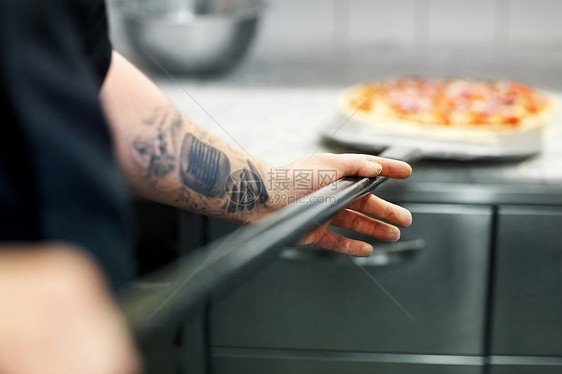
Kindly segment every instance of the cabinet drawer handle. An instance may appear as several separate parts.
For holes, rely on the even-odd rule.
[[[349,265],[350,263],[346,257],[348,257],[357,265],[366,267],[391,265],[403,263],[407,261],[413,260],[416,254],[425,247],[425,241],[422,239],[411,240],[387,244],[380,244],[376,245],[373,253],[370,257],[364,258],[347,256],[342,254],[321,249],[309,248],[288,248],[281,253],[280,258],[287,260],[303,262],[304,261],[315,261],[335,263],[343,265]]]

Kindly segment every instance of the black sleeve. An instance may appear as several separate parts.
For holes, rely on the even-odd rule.
[[[108,44],[96,44],[100,49],[91,46],[83,27],[88,16],[68,6],[72,1],[56,0],[2,0],[0,4],[0,107],[3,125],[0,137],[0,178],[5,178],[0,184],[0,220],[14,220],[8,229],[0,228],[0,240],[60,240],[73,242],[87,249],[101,263],[116,289],[130,280],[132,273],[126,202],[127,198],[113,155],[111,141],[98,99],[98,91],[103,79],[101,65],[94,55],[108,59]],[[99,6],[100,1],[86,0]],[[83,15],[86,19],[76,18]]]
[[[108,34],[108,28],[105,2],[101,0],[65,0],[68,9],[76,30],[81,36],[80,41],[80,45],[86,56],[96,79],[100,87],[109,68],[111,57],[112,48]]]

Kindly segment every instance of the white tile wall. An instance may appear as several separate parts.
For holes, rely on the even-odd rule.
[[[359,44],[392,44],[396,43],[405,44],[410,44],[414,42],[416,27],[416,0],[350,0],[349,3],[350,10],[349,15],[349,42]]]
[[[453,0],[431,0],[429,4],[429,42],[432,44],[451,44],[474,43],[492,43],[494,40],[495,26],[496,16],[495,18],[496,5],[495,1],[485,0],[467,0],[463,1]]]
[[[562,1],[558,0],[511,0],[510,4],[509,33],[509,41],[511,45],[522,43],[534,43],[538,44],[555,43],[561,44],[562,40]]]
[[[285,53],[300,53],[305,52],[314,53],[316,49],[324,48],[333,43],[334,31],[334,21],[336,9],[335,0],[268,0],[263,19],[260,25],[258,44],[269,52],[274,54],[281,50]]]
[[[258,59],[266,56],[282,63],[286,60],[310,61],[316,57],[316,61],[321,61],[326,56],[339,55],[359,47],[372,51],[377,58],[384,58],[378,50],[392,48],[409,50],[413,46],[419,46],[418,51],[423,51],[430,47],[466,46],[487,47],[504,47],[508,49],[526,48],[535,45],[562,52],[562,0],[264,0],[267,4],[261,23],[253,54]],[[111,4],[117,0],[106,0]]]
[[[516,46],[522,43],[562,45],[562,0],[268,0],[269,4],[261,30],[260,43],[275,46],[287,46],[292,52],[313,52],[323,46],[370,45],[374,47],[424,45],[436,46],[459,45],[494,46]]]

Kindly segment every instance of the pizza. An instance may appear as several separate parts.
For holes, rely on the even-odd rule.
[[[432,79],[410,78],[390,81],[361,84],[347,89],[341,96],[338,104],[340,112],[347,117],[368,124],[370,129],[379,133],[388,133],[402,135],[417,135],[446,138],[451,140],[493,141],[499,137],[522,133],[539,129],[549,122],[553,115],[553,105],[547,94],[538,91],[523,83],[502,81],[482,81],[463,79]]]

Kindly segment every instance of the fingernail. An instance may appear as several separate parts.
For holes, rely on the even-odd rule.
[[[401,237],[401,233],[399,229],[395,227],[394,227],[392,231],[393,231],[391,238],[392,243],[393,242],[397,242],[400,238]]]
[[[365,245],[363,247],[363,252],[367,254],[367,256],[370,256],[373,252],[373,246],[367,243],[365,243]]]
[[[373,165],[375,173],[378,174],[382,171],[382,165],[374,161],[368,161]]]

